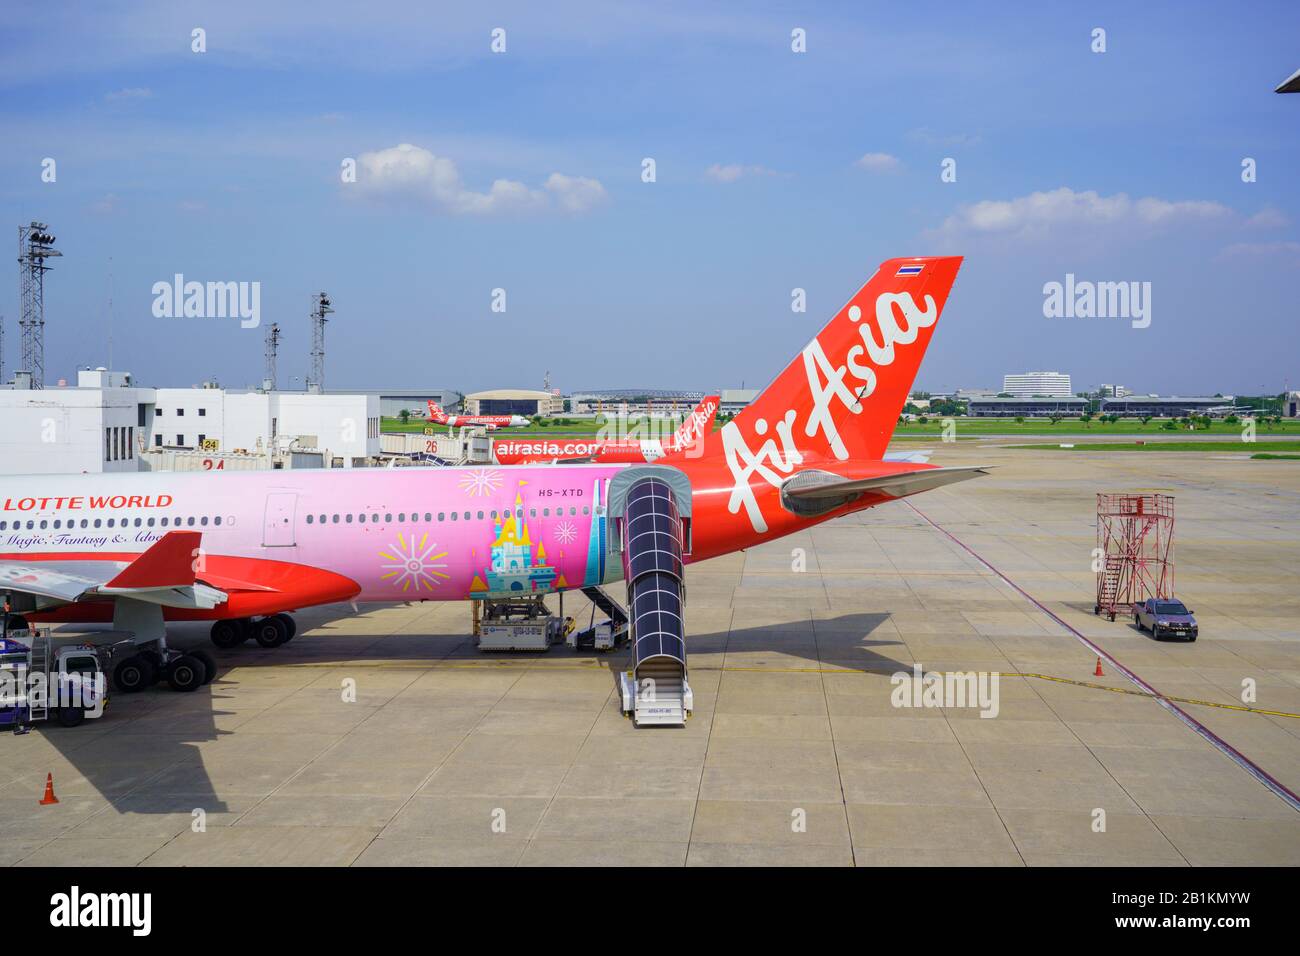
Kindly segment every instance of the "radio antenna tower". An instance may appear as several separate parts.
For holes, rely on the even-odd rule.
[[[323,392],[323,387],[325,354],[324,343],[326,316],[334,312],[328,295],[323,291],[314,296],[315,306],[311,314],[312,324],[312,346],[310,358],[310,370],[306,388],[310,392]]]
[[[276,390],[277,376],[276,368],[278,347],[281,335],[278,323],[273,322],[268,326],[265,336],[265,376],[263,382],[263,391],[271,392]]]
[[[44,274],[50,268],[45,261],[49,258],[63,255],[53,247],[55,237],[48,233],[48,224],[32,221],[29,226],[18,226],[18,260],[20,267],[20,285],[21,313],[19,323],[22,340],[22,365],[20,370],[30,373],[31,389],[42,389],[44,369]]]

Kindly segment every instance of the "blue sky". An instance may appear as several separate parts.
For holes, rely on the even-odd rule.
[[[968,256],[917,382],[930,389],[1000,384],[1003,372],[1050,368],[1072,373],[1077,389],[1115,381],[1143,392],[1262,392],[1294,386],[1300,248],[1300,98],[1271,91],[1300,65],[1300,8],[1283,2],[1252,5],[1249,17],[1224,4],[930,4],[902,16],[898,4],[660,3],[387,4],[146,3],[5,7],[0,25],[0,224],[48,221],[64,254],[47,282],[46,381],[109,361],[147,383],[181,385],[213,377],[232,387],[261,380],[263,332],[226,319],[155,319],[151,286],[178,273],[199,281],[260,281],[262,321],[282,325],[281,386],[300,384],[307,365],[309,295],[326,288],[338,308],[328,332],[327,385],[540,386],[544,370],[565,390],[602,386],[728,387],[764,384],[886,257],[956,252]],[[1124,319],[1045,319],[1043,286],[1070,273],[1082,280],[1151,282],[1151,325],[1140,330]],[[6,325],[6,376],[17,360],[18,277],[12,263],[0,299]],[[808,313],[790,312],[794,287],[807,289]],[[358,182],[340,182],[343,159],[358,160]],[[206,29],[207,53],[190,52],[193,28]],[[956,159],[957,182],[940,182],[942,159]],[[506,53],[489,51],[494,27],[506,29]],[[642,158],[655,158],[657,182],[641,182]],[[807,53],[791,52],[792,29],[806,30]],[[491,312],[492,289],[506,289],[506,313]],[[1243,158],[1257,161],[1257,182],[1241,182]],[[57,181],[41,182],[43,158],[56,159]],[[1106,30],[1106,53],[1091,52],[1095,27]]]

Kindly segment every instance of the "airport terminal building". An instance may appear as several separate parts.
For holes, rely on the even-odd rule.
[[[40,389],[0,388],[0,415],[7,426],[0,432],[0,474],[104,473],[177,468],[363,467],[380,452],[379,399],[374,395],[228,390],[212,385],[190,388],[156,388],[135,386],[129,373],[99,369],[79,371],[77,386]]]

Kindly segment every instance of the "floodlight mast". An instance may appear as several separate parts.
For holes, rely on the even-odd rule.
[[[28,373],[31,389],[43,389],[44,367],[44,275],[50,268],[46,260],[63,255],[54,247],[55,237],[49,233],[49,225],[34,220],[28,225],[18,227],[18,260],[20,268],[20,289],[21,311],[19,320],[22,352],[20,371]]]
[[[325,354],[324,341],[326,316],[334,311],[331,307],[331,301],[326,292],[319,292],[314,298],[315,305],[311,314],[312,324],[312,347],[310,357],[310,371],[307,383],[307,391],[319,393],[323,391]]]

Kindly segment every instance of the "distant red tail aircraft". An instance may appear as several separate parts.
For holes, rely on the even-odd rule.
[[[496,441],[492,447],[497,460],[502,466],[545,462],[568,463],[584,462],[637,464],[656,461],[666,456],[701,448],[704,437],[712,432],[721,397],[712,395],[704,398],[668,439],[502,439]]]

